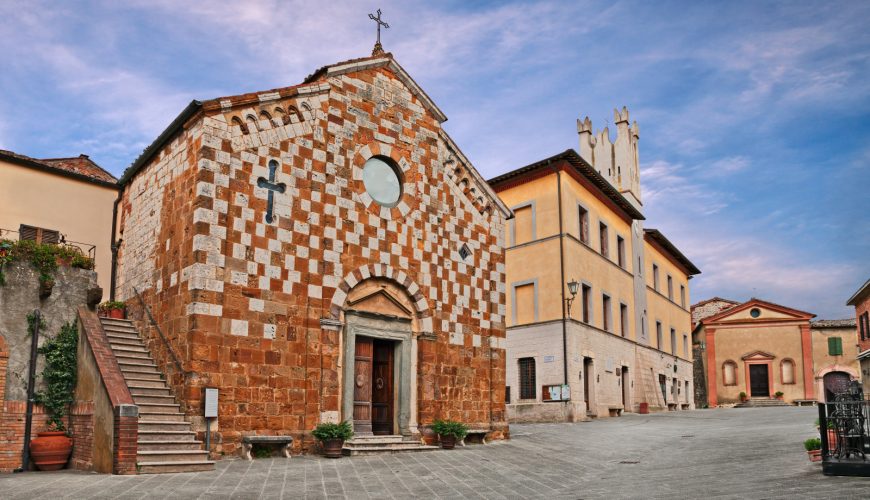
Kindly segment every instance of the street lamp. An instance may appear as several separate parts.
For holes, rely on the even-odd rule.
[[[571,296],[566,298],[565,298],[567,309],[567,315],[570,319],[570,313],[571,305],[573,301],[576,297],[577,291],[578,293],[579,283],[573,279],[567,283],[568,289]]]

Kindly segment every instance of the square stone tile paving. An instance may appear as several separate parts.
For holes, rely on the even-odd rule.
[[[580,499],[603,498],[870,498],[870,478],[825,477],[820,466],[809,462],[801,442],[815,435],[816,408],[783,408],[723,409],[626,416],[576,424],[512,424],[512,440],[488,445],[472,445],[454,450],[332,460],[311,456],[297,456],[291,459],[221,460],[214,472],[133,476],[116,476],[69,471],[0,475],[0,499],[113,498],[140,499],[351,498],[396,499],[413,498],[515,498]]]

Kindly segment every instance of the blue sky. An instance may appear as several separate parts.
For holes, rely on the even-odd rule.
[[[716,295],[743,300],[754,295],[830,318],[853,315],[843,302],[870,276],[870,43],[869,2],[562,2],[300,2],[278,1],[183,2],[171,0],[110,2],[0,1],[0,147],[38,158],[87,154],[117,176],[192,99],[204,99],[295,84],[321,65],[369,54],[375,29],[367,14],[380,6],[391,28],[383,33],[383,44],[450,117],[445,127],[486,178],[578,145],[574,120],[589,115],[596,129],[612,122],[612,108],[627,106],[640,127],[641,180],[648,227],[660,228],[704,272],[691,283],[692,302]]]

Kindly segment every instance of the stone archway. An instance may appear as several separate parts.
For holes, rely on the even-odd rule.
[[[858,380],[858,375],[850,368],[837,365],[833,365],[819,371],[816,378],[818,395],[820,400],[827,402],[832,402],[835,394],[847,391],[852,380]]]
[[[427,326],[431,330],[431,317],[426,303],[415,284],[403,273],[392,271],[386,266],[366,266],[348,275],[340,292],[344,295],[338,300],[334,297],[331,312],[342,326],[340,349],[342,361],[341,378],[341,419],[352,423],[357,434],[398,434],[409,436],[417,434],[417,340]]]

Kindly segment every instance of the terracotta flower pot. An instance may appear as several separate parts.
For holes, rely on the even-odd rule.
[[[431,446],[437,445],[438,441],[438,435],[430,427],[424,427],[420,429],[422,439],[424,444]]]
[[[330,439],[322,442],[325,457],[330,458],[340,458],[342,455],[342,451],[344,440],[340,439]]]
[[[837,446],[837,435],[835,429],[831,429],[827,429],[828,442],[828,446],[829,450],[834,450]]]
[[[109,317],[113,319],[125,319],[125,310],[121,309],[112,309],[110,310],[109,311]]]
[[[809,459],[812,462],[817,462],[821,461],[822,457],[821,456],[821,450],[810,450],[808,451],[807,451]]]
[[[31,441],[30,448],[31,457],[38,468],[44,471],[50,471],[62,469],[66,465],[72,450],[72,439],[66,436],[66,433],[62,431],[50,431],[46,432],[39,432],[36,438]]]
[[[442,449],[454,449],[456,442],[456,437],[452,435],[439,435]]]

